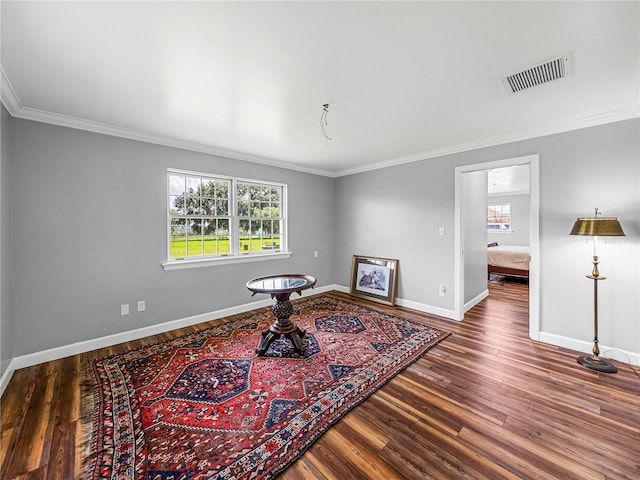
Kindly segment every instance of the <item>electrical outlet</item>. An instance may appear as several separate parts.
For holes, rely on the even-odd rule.
[[[314,252],[314,258],[318,258],[319,254],[319,253],[316,249]]]
[[[439,287],[439,296],[444,297],[446,293],[446,285],[442,284]]]
[[[129,315],[129,304],[125,304],[121,305],[121,316],[124,316]]]
[[[145,300],[141,300],[137,302],[137,311],[140,312],[145,311],[146,309],[146,305]]]

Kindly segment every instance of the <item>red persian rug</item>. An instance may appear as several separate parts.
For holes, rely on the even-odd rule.
[[[276,340],[263,358],[255,355],[261,334],[274,321],[271,311],[265,308],[234,317],[229,322],[175,339],[95,361],[88,368],[93,395],[91,434],[85,477],[91,479],[147,479],[151,480],[256,479],[272,478],[292,463],[326,430],[400,371],[446,337],[448,333],[370,308],[326,296],[320,295],[294,301],[303,313],[292,318],[307,332],[307,347],[304,355],[297,354],[287,339]]]

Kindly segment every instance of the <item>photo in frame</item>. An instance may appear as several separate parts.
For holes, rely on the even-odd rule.
[[[353,255],[350,288],[350,295],[364,298],[381,303],[393,306],[395,302],[397,279],[398,259],[393,259]]]

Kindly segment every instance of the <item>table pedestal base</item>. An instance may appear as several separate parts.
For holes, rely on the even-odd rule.
[[[306,347],[306,342],[304,339],[306,331],[299,328],[294,322],[290,320],[290,316],[294,314],[299,314],[300,312],[295,310],[289,300],[290,292],[271,295],[276,298],[276,302],[272,308],[273,313],[276,319],[269,329],[264,331],[256,352],[259,356],[264,355],[275,340],[283,336],[291,342],[296,352],[303,355]]]

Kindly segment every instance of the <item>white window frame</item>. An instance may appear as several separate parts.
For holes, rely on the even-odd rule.
[[[489,229],[488,215],[487,218],[487,232],[491,234],[497,233],[498,234],[508,233],[512,233],[512,217],[511,202],[490,202],[487,206],[488,209],[494,206],[498,206],[509,205],[509,229]]]
[[[167,226],[165,231],[167,246],[167,261],[162,264],[165,271],[180,269],[222,265],[247,262],[270,260],[281,258],[289,258],[292,254],[288,249],[288,208],[287,185],[282,183],[251,179],[169,168],[167,172],[167,190],[165,198],[167,213]],[[208,255],[180,258],[171,258],[171,215],[169,207],[170,201],[170,175],[182,175],[193,176],[218,180],[226,180],[231,182],[229,211],[230,223],[229,229],[230,245],[230,253],[221,255]],[[281,189],[280,222],[280,249],[275,252],[267,250],[263,251],[241,252],[238,239],[240,222],[238,212],[237,183],[247,183],[260,186],[277,187]]]

